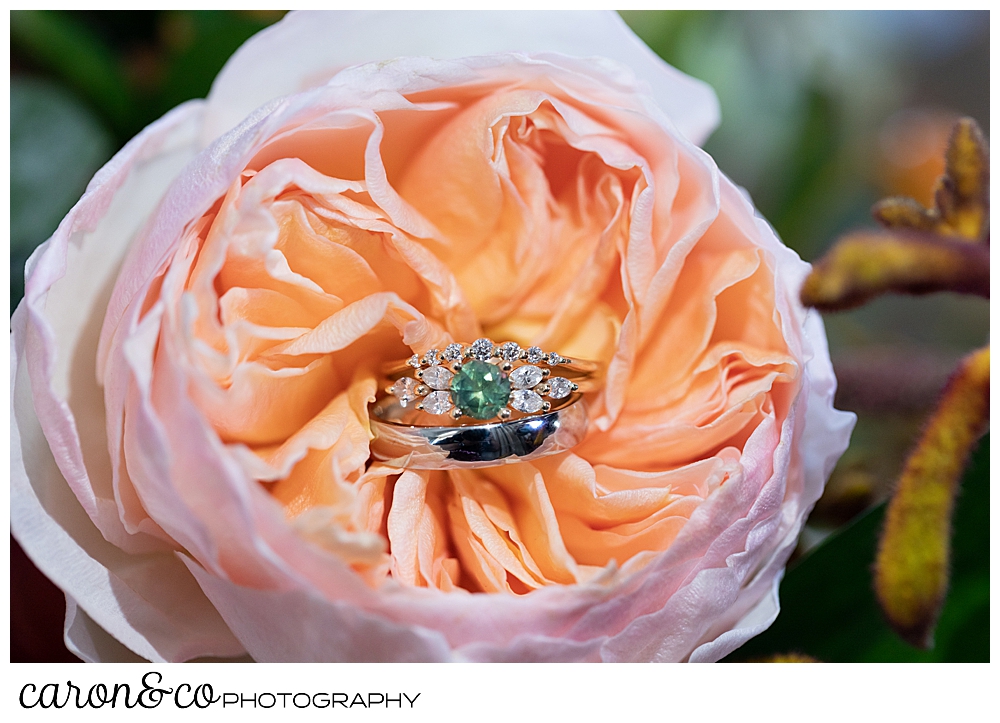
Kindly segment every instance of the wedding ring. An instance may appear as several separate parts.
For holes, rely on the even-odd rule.
[[[530,460],[572,448],[582,439],[588,423],[583,393],[595,388],[595,363],[575,360],[533,346],[523,351],[514,341],[498,345],[483,337],[470,344],[451,343],[443,350],[431,349],[404,362],[390,364],[383,370],[387,384],[371,406],[372,454],[377,459],[393,466],[423,469],[437,469],[492,466],[509,462]]]

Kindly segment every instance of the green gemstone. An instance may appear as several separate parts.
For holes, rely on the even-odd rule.
[[[462,365],[460,371],[455,374],[450,385],[450,395],[453,402],[463,413],[477,419],[488,419],[496,416],[506,404],[510,395],[510,382],[498,366],[480,361],[470,360]]]

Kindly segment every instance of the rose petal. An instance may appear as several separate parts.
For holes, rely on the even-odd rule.
[[[663,62],[613,12],[399,12],[291,12],[284,20],[253,37],[236,52],[216,78],[208,99],[208,113],[202,136],[205,145],[238,124],[255,109],[276,98],[323,83],[344,67],[404,56],[428,56],[438,58],[457,58],[501,52],[552,52],[575,56],[611,58],[632,69],[651,89],[654,98],[681,133],[700,145],[719,123],[719,106],[714,91],[704,83],[680,72]]]
[[[822,333],[793,295],[804,268],[704,154],[673,133],[671,124],[622,65],[541,54],[441,60],[410,58],[345,70],[325,85],[258,110],[186,167],[142,231],[109,302],[96,371],[103,384],[116,489],[136,491],[117,500],[126,524],[187,552],[180,558],[244,646],[258,659],[402,659],[673,660],[714,658],[773,619],[775,586],[799,530],[849,432],[851,420],[832,411],[833,379]],[[527,465],[469,474],[362,471],[372,364],[389,348],[438,349],[456,330],[477,331],[473,308],[523,335],[545,334],[612,360],[605,391],[594,400],[595,439],[606,439],[605,459],[643,439],[648,458],[619,470],[585,460],[596,443],[580,445],[577,473]],[[548,287],[510,295],[507,312],[438,258],[468,250],[452,243],[469,223],[449,224],[446,205],[419,201],[441,177],[405,188],[406,169],[448,117],[458,123],[476,95],[494,94],[511,82],[512,67],[530,102],[480,106],[469,148],[440,145],[458,162],[445,176],[476,166],[520,207],[485,203],[474,220],[501,219],[506,235],[492,246],[500,261],[532,259],[531,222],[569,265],[540,274]],[[530,155],[539,149],[507,142],[531,131],[525,118],[563,141],[565,151],[585,159],[577,206],[598,193],[606,204],[583,228],[559,235],[572,215],[546,214],[548,200],[573,201]],[[257,404],[240,380],[242,364],[299,376],[322,354],[333,354],[339,375],[318,386],[305,418],[268,428],[280,405]],[[207,647],[206,633],[155,609],[139,607],[153,644],[129,628],[113,604],[100,623],[138,652],[179,656]],[[663,319],[690,308],[691,295],[702,311],[679,375],[664,381],[644,361]],[[740,269],[727,268],[705,300],[685,276],[708,249],[733,254],[727,236],[751,250]],[[377,256],[324,251],[347,228],[384,241],[369,247],[398,259],[403,288],[396,289]],[[174,554],[141,551],[111,565],[122,580],[172,603],[142,563]],[[218,293],[260,287],[289,300],[273,316],[237,292],[217,319]],[[254,46],[289,32],[305,41],[330,16],[293,15]],[[88,632],[88,620],[74,613],[68,624],[80,651],[91,657],[114,653]],[[697,480],[672,469],[717,451],[727,475]],[[555,293],[597,249],[606,256],[575,296]],[[218,386],[242,404],[230,418],[205,412],[212,385]],[[49,250],[28,299],[41,300],[55,266]],[[470,595],[464,573],[479,577],[482,587],[530,594]],[[545,328],[544,311],[566,302],[560,321],[574,329]],[[345,284],[324,270],[330,262],[363,271]],[[621,544],[597,556],[593,540],[611,531]],[[236,60],[218,87],[240,93]],[[54,446],[62,465],[74,471],[72,437],[67,450]],[[102,593],[72,578],[69,585],[103,604]],[[176,587],[190,599],[204,601],[184,576]],[[298,225],[299,237],[281,239],[281,219]],[[86,505],[88,479],[68,475]],[[682,398],[691,402],[663,418],[655,413]],[[157,637],[164,629],[181,633],[172,648]],[[344,140],[333,153],[321,143],[325,133]],[[440,89],[441,84],[462,88],[460,99]],[[278,467],[291,475],[268,487]],[[244,442],[225,444],[219,430]],[[324,309],[307,321],[301,309]],[[70,495],[51,474],[56,494]]]
[[[103,534],[122,548],[139,551],[164,548],[163,534],[141,509],[128,482],[113,478],[105,434],[105,410],[95,368],[97,324],[128,246],[163,193],[173,175],[195,152],[192,142],[200,116],[201,105],[194,103],[179,107],[129,142],[92,180],[85,195],[62,222],[53,237],[36,250],[28,264],[24,306],[28,317],[22,347],[31,377],[34,402],[62,473]]]
[[[190,570],[252,657],[257,660],[275,662],[443,662],[451,659],[451,650],[438,633],[397,624],[348,604],[331,602],[306,591],[281,592],[240,587],[208,573],[192,561],[186,561]]]
[[[110,648],[101,643],[84,643],[76,616],[78,604],[93,621],[136,654],[153,661],[181,661],[200,656],[234,656],[243,650],[186,570],[170,551],[129,554],[103,538],[67,485],[54,460],[31,405],[27,370],[20,348],[25,334],[26,306],[20,306],[12,319],[11,356],[11,531],[34,563],[68,595],[67,634],[79,639],[76,649],[84,658]]]
[[[64,638],[67,649],[86,662],[116,662],[141,663],[146,661],[113,637],[101,627],[81,608],[71,596],[66,594],[66,614],[64,628]]]

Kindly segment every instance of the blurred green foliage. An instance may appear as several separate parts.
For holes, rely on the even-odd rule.
[[[11,11],[11,40],[16,59],[30,65],[31,69],[54,78],[87,102],[117,136],[120,145],[175,106],[189,99],[205,97],[218,71],[244,41],[281,17],[281,12],[190,11],[98,12],[31,11]]]
[[[113,149],[112,138],[92,111],[61,86],[48,80],[16,77],[11,81],[10,98],[11,144],[10,168],[11,178],[10,197],[11,309],[23,294],[23,269],[25,261],[36,246],[51,233],[83,192],[92,175],[110,156]]]
[[[185,100],[206,96],[215,77],[228,59],[246,40],[280,17],[280,13],[262,16],[228,11],[203,11],[199,12],[178,12],[168,15],[164,22],[166,28],[163,32],[167,46],[167,57],[164,63],[161,81],[154,94],[153,114],[157,117]]]
[[[677,12],[637,11],[621,13],[638,35],[671,64],[709,83],[721,98],[722,124],[705,146],[729,177],[747,188],[762,214],[774,225],[784,241],[807,259],[816,257],[838,232],[868,220],[868,207],[882,195],[875,186],[879,127],[897,110],[916,101],[923,105],[953,104],[955,98],[921,97],[932,84],[930,77],[948,55],[960,53],[977,35],[974,15],[951,13],[861,12]],[[983,88],[971,88],[956,110],[979,117],[987,111]],[[950,78],[950,87],[968,87],[965,78]]]
[[[10,15],[10,28],[12,45],[60,80],[64,86],[78,94],[100,112],[105,122],[123,134],[127,134],[134,128],[136,111],[127,83],[125,71],[112,50],[86,26],[71,15],[63,12],[27,11],[12,11]]]
[[[207,96],[213,80],[226,61],[244,41],[281,17],[281,12],[200,11],[86,12],[20,10],[10,12],[12,59],[11,96],[11,313],[24,294],[24,263],[34,248],[50,236],[82,193],[94,172],[136,133],[185,100]]]
[[[781,613],[772,627],[733,653],[727,660],[738,661],[765,658],[778,652],[799,652],[827,662],[989,662],[989,435],[982,440],[963,479],[954,520],[951,587],[935,633],[935,644],[932,650],[918,650],[904,643],[884,621],[873,591],[870,567],[874,558],[885,505],[881,504],[835,534],[789,569],[780,589]]]

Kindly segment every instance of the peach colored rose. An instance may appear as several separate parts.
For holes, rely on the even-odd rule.
[[[769,625],[778,612],[777,586],[802,524],[850,433],[852,417],[832,409],[834,382],[820,319],[799,307],[796,292],[807,269],[698,146],[716,122],[715,96],[654,57],[613,15],[388,15],[373,24],[369,15],[295,14],[247,43],[223,70],[208,101],[184,104],[144,131],[102,169],[56,233],[28,262],[26,297],[12,319],[12,531],[32,558],[68,594],[67,641],[85,659],[115,659],[130,651],[155,661],[249,654],[256,660],[717,660]],[[602,389],[588,395],[591,429],[577,449],[540,460],[471,471],[395,470],[370,461],[368,411],[381,363],[484,334],[600,361],[608,371]]]

